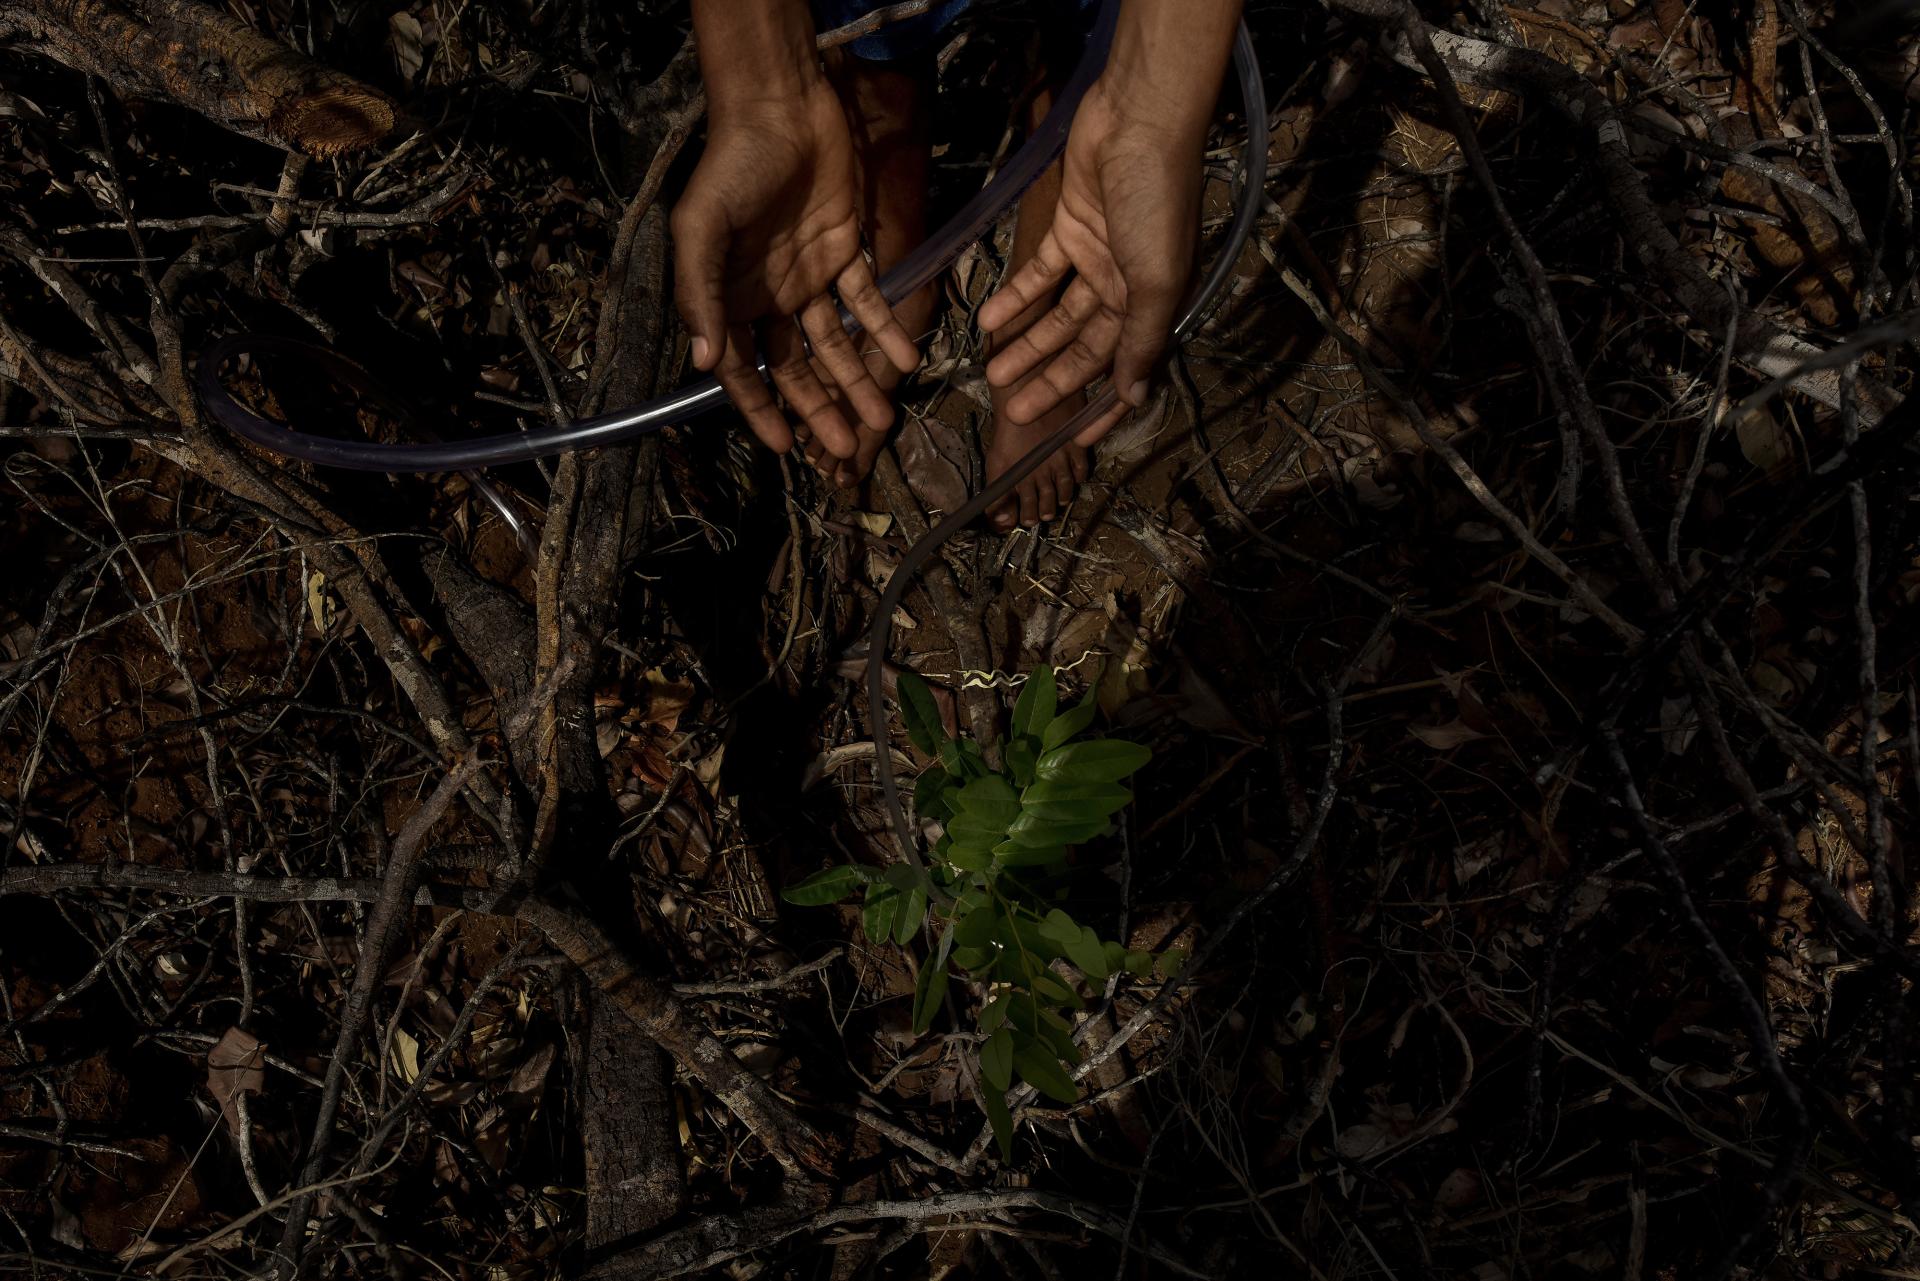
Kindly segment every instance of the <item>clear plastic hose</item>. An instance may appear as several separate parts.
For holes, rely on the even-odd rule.
[[[727,405],[725,393],[711,378],[644,405],[544,429],[462,441],[389,444],[315,436],[257,416],[240,404],[219,380],[225,361],[246,353],[277,352],[299,355],[372,392],[372,379],[358,365],[324,348],[285,338],[238,334],[218,341],[203,354],[196,369],[197,389],[209,414],[233,433],[261,447],[323,466],[382,472],[462,471],[475,477],[476,469],[622,442]],[[940,273],[992,226],[1063,150],[1078,103],[1105,67],[1121,0],[1105,0],[1091,30],[1080,64],[1039,127],[1010,161],[948,224],[884,276],[879,285],[890,302],[898,304]],[[1021,480],[1116,404],[1111,386],[910,548],[886,586],[869,636],[868,699],[874,741],[885,743],[888,716],[882,675],[895,611],[912,579],[946,540],[1004,499]],[[1172,340],[1183,341],[1203,320],[1240,256],[1262,208],[1269,142],[1265,91],[1249,34],[1243,22],[1232,49],[1236,80],[1249,133],[1236,207],[1220,254],[1180,315]],[[903,809],[890,752],[875,755],[876,770],[904,855],[918,864],[917,845]]]
[[[250,352],[294,355],[332,370],[356,386],[371,388],[371,376],[353,362],[320,346],[286,338],[242,333],[218,340],[201,355],[196,370],[197,391],[207,413],[229,431],[256,445],[318,466],[391,473],[467,471],[623,442],[728,405],[724,390],[711,377],[647,404],[550,427],[465,440],[392,443],[336,438],[297,431],[248,411],[221,383],[221,369],[230,359]],[[1010,161],[937,233],[884,275],[878,285],[891,304],[901,302],[939,274],[993,225],[1043,173],[1063,149],[1080,99],[1105,67],[1121,0],[1106,0],[1092,25],[1081,61],[1045,119]]]

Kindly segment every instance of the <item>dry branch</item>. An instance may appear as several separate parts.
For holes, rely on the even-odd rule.
[[[99,77],[121,95],[166,101],[191,109],[245,136],[322,158],[368,149],[392,131],[399,117],[394,103],[377,89],[319,64],[216,9],[193,0],[4,0],[0,5],[0,35],[21,38],[28,47],[70,67]]]

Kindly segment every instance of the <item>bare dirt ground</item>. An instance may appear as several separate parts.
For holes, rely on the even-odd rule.
[[[1004,269],[1005,231],[962,258],[877,476],[843,493],[711,419],[641,443],[492,474],[539,544],[526,550],[466,479],[321,473],[234,443],[200,413],[188,375],[207,343],[244,328],[325,341],[363,364],[444,435],[515,431],[673,389],[688,371],[667,295],[664,217],[700,132],[683,6],[432,4],[339,10],[142,0],[79,19],[53,0],[0,0],[0,849],[0,1259],[23,1275],[605,1277],[1915,1277],[1914,931],[1904,856],[1920,787],[1916,627],[1912,20],[1903,12],[1759,4],[1249,5],[1273,109],[1267,211],[1221,305],[1059,520],[1037,531],[962,533],[908,591],[885,663],[928,678],[954,728],[1000,725],[1025,674],[1046,662],[1153,757],[1115,834],[1075,851],[1065,902],[1130,947],[1192,951],[1184,977],[1116,978],[1076,1023],[1090,1066],[1071,1107],[1018,1091],[1011,1161],[987,1137],[970,985],[918,1036],[909,1009],[934,936],[875,946],[850,908],[796,908],[779,891],[829,864],[893,861],[873,758],[927,766],[902,733],[877,746],[868,728],[866,625],[904,550],[982,483],[988,409],[972,312]],[[991,5],[942,52],[936,195],[950,208],[1006,153],[1031,75],[1032,13]],[[389,414],[284,361],[229,371],[249,402],[306,429],[399,436]],[[1226,102],[1214,135],[1203,256],[1219,241],[1245,132]],[[146,38],[192,55],[206,74],[166,81]],[[317,126],[283,104],[353,94]]]

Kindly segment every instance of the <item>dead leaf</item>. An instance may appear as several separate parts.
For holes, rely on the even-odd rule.
[[[421,23],[409,13],[402,11],[391,15],[389,19],[390,42],[402,77],[410,82],[418,73],[424,63],[424,33]]]
[[[1770,474],[1791,461],[1793,456],[1792,442],[1786,431],[1766,406],[1757,406],[1735,421],[1735,431],[1742,454],[1752,465]]]
[[[914,495],[931,511],[949,512],[964,504],[969,495],[968,483],[959,461],[968,458],[969,452],[959,433],[938,417],[924,416],[904,425],[895,439],[902,470]],[[885,529],[874,530],[862,524],[874,534],[884,533]]]
[[[1698,722],[1693,712],[1691,695],[1663,698],[1659,714],[1660,731],[1664,750],[1670,755],[1685,755],[1692,743],[1698,728]]]
[[[1409,733],[1421,742],[1434,750],[1446,750],[1488,736],[1473,728],[1457,718],[1442,725],[1409,725]]]
[[[316,632],[323,637],[329,633],[336,616],[336,607],[326,588],[326,578],[322,572],[315,570],[309,574],[307,582],[307,602]]]
[[[1440,1211],[1457,1212],[1465,1209],[1479,1201],[1481,1193],[1481,1179],[1475,1170],[1460,1166],[1447,1175],[1442,1181],[1434,1195],[1434,1208]]]
[[[535,1107],[541,1098],[546,1080],[556,1056],[556,1046],[551,1041],[538,1048],[516,1067],[509,1078],[504,1090],[504,1099],[511,1106],[527,1109]]]
[[[1354,662],[1354,683],[1360,687],[1378,684],[1390,669],[1397,653],[1397,644],[1390,631],[1383,631]]]
[[[497,1173],[505,1169],[508,1155],[508,1135],[506,1113],[502,1107],[495,1105],[487,1110],[475,1125],[472,1136],[473,1147],[492,1170]]]
[[[395,1028],[391,1052],[393,1068],[406,1084],[411,1085],[418,1079],[420,1072],[418,1040],[402,1029]]]
[[[1456,846],[1454,853],[1454,875],[1456,885],[1465,885],[1492,863],[1501,851],[1503,843],[1499,837],[1489,837],[1472,843]]]
[[[228,1028],[208,1054],[207,1088],[218,1103],[231,1133],[237,1137],[242,1130],[236,1099],[243,1094],[259,1094],[264,1092],[264,1045],[243,1029],[235,1026]]]

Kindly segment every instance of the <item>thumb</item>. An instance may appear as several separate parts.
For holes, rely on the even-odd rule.
[[[726,322],[723,293],[729,234],[724,218],[697,201],[681,200],[670,221],[674,247],[674,300],[691,338],[691,354],[695,367],[708,372],[717,367],[726,345]]]

